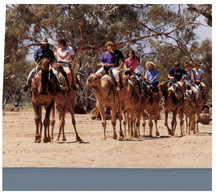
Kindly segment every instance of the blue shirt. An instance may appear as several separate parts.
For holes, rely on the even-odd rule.
[[[147,70],[145,74],[145,76],[150,84],[152,84],[158,82],[158,71],[155,69],[151,70],[152,71],[148,70]]]
[[[49,48],[45,50],[43,50],[40,48],[35,52],[34,56],[34,60],[38,63],[44,58],[48,58],[51,62],[56,59],[55,58],[53,51],[50,49]]]
[[[104,52],[100,60],[100,62],[102,62],[106,65],[111,64],[115,64],[116,66],[117,62],[117,59],[116,54],[112,52],[113,53]]]

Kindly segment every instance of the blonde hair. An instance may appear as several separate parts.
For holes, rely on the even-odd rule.
[[[156,67],[155,63],[151,61],[147,61],[146,64],[147,69],[148,69],[152,66],[154,70]]]

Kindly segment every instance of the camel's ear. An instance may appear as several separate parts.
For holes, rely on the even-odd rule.
[[[102,75],[101,74],[97,74],[95,75],[99,78],[102,78]]]

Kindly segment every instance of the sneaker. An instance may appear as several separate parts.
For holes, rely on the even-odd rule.
[[[120,87],[118,86],[117,85],[116,90],[120,90]]]
[[[65,90],[67,88],[65,86],[61,85],[59,85],[59,87],[61,90]]]
[[[25,93],[26,91],[27,93],[29,86],[29,85],[25,83],[24,82],[21,86],[21,87]]]

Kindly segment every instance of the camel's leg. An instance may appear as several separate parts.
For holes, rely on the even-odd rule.
[[[152,123],[152,113],[150,113],[149,116],[149,136],[152,137],[153,121]]]
[[[188,130],[188,135],[191,135],[192,124],[193,122],[192,121],[192,117],[190,113],[189,117],[189,121]]]
[[[98,104],[97,105],[102,118],[103,133],[103,135],[102,140],[106,140],[106,116],[104,110],[103,105],[100,105],[102,104],[98,102]]]
[[[58,116],[59,114],[59,130],[58,135],[56,141],[59,141],[61,134],[62,128],[61,127],[61,123],[60,123],[62,119],[62,107],[59,107],[58,113],[59,111]]]
[[[137,139],[140,135],[140,127],[139,129],[140,125],[140,121],[141,115],[140,111],[137,112],[136,123],[135,136]]]
[[[54,104],[51,111],[51,121],[50,119],[51,125],[51,140],[55,139],[54,138],[54,133],[55,119],[55,104]]]
[[[176,114],[177,116],[177,111],[175,111],[177,110],[173,111],[173,115],[172,124],[172,136],[176,135],[175,134],[175,130],[177,125]]]
[[[132,111],[128,110],[127,112],[127,116],[128,130],[128,137],[131,138],[132,138],[131,135],[131,123],[130,112]]]
[[[124,109],[123,113],[124,117],[123,121],[124,129],[124,135],[126,138],[126,128],[127,120],[126,111]]]
[[[184,125],[183,114],[183,110],[180,114],[179,112],[180,126],[181,136],[185,135],[184,134]]]
[[[60,126],[62,130],[62,141],[66,141],[65,132],[64,133],[65,119],[66,111],[66,107],[63,107],[62,112],[61,121],[60,122]]]
[[[189,132],[188,128],[189,130],[188,118],[188,114],[185,114],[186,126],[186,134],[187,136]]]
[[[196,127],[196,130],[194,130],[194,134],[199,133],[198,123],[200,123],[198,122],[199,114],[198,113],[196,114],[195,123],[197,127]],[[194,128],[195,129],[195,128]]]
[[[159,136],[160,136],[157,125],[158,112],[154,115],[154,119],[156,130],[156,137]]]
[[[35,121],[36,129],[35,139],[35,143],[40,143],[41,139],[41,136],[39,132],[41,118],[40,111],[40,106],[35,104],[36,103],[32,103],[33,105],[34,110],[35,114],[34,121]]]
[[[42,106],[40,106],[39,109],[39,113],[40,119],[39,123],[40,137],[40,141],[41,143],[42,133],[42,126],[43,128],[42,119]]]
[[[135,124],[134,117],[134,113],[131,109],[130,114],[130,123],[131,131],[130,129],[131,137],[134,137],[134,128]]]
[[[172,132],[168,125],[168,110],[166,110],[164,111],[165,117],[164,124],[167,128],[169,136],[170,134],[171,136]]]
[[[145,125],[146,127],[145,114],[143,109],[142,114],[142,122],[143,132],[143,136],[145,136]]]
[[[46,109],[46,111],[45,118],[43,122],[44,126],[44,140],[43,138],[44,143],[45,143],[49,141],[48,138],[48,133],[47,135],[48,131],[48,130],[50,123],[50,112],[52,108],[54,102],[52,102]]]
[[[112,138],[115,139],[117,139],[116,126],[116,119],[117,107],[114,105],[112,108],[112,117],[111,121],[113,128],[113,134]]]
[[[83,142],[83,140],[79,137],[78,132],[76,128],[76,122],[75,117],[74,108],[75,107],[71,106],[70,113],[71,114],[72,122],[76,136],[76,141],[79,142]]]
[[[122,125],[121,121],[123,120],[122,108],[122,104],[123,103],[119,102],[119,110],[118,108],[119,114],[119,123],[120,127],[119,134],[119,139],[124,139],[124,135],[122,129]]]

